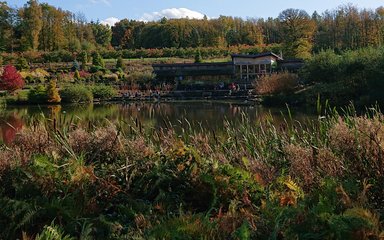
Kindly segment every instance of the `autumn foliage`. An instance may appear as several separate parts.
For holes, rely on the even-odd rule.
[[[13,92],[23,87],[24,86],[24,82],[21,75],[20,74],[15,67],[11,65],[8,65],[4,67],[3,72],[0,77],[0,90],[5,90],[11,92]]]

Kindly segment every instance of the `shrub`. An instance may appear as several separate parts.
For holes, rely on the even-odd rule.
[[[11,92],[13,92],[17,90],[17,89],[21,89],[24,85],[24,81],[23,81],[22,77],[15,67],[11,65],[8,65],[4,67],[2,74],[0,77],[0,90],[5,90]]]
[[[68,51],[62,50],[58,51],[49,52],[45,53],[43,57],[45,62],[70,62],[74,61],[74,57],[72,53]]]
[[[27,61],[24,57],[21,57],[17,59],[16,67],[18,71],[29,69],[29,65]]]
[[[109,99],[115,96],[116,96],[116,90],[111,86],[101,85],[97,85],[93,87],[92,86],[92,91],[94,98],[97,98],[103,100]]]
[[[95,73],[100,71],[102,72],[106,72],[106,69],[101,66],[91,66],[89,71],[91,72],[89,73]]]
[[[91,75],[90,73],[85,71],[86,70],[83,70],[79,71],[80,78],[84,79],[88,79],[92,76]]]
[[[198,49],[195,55],[194,59],[195,63],[201,63],[202,61],[202,57],[200,49]]]
[[[47,91],[45,87],[43,85],[39,85],[35,88],[33,88],[29,91],[28,96],[28,101],[31,103],[47,103],[48,99]]]
[[[80,74],[78,70],[75,70],[74,75],[74,79],[77,80],[81,80],[81,78]]]
[[[107,74],[103,75],[103,79],[110,82],[117,82],[119,80],[119,76],[117,74],[113,73],[109,74]]]
[[[93,96],[91,90],[87,87],[83,85],[70,85],[65,87],[60,91],[60,95],[62,99],[62,102],[72,103],[85,102],[92,102],[93,100]]]
[[[72,69],[72,71],[76,71],[80,70],[80,68],[79,63],[75,60],[72,65],[71,71]]]
[[[255,84],[256,92],[263,95],[272,94],[285,93],[293,91],[294,89],[298,84],[298,78],[297,74],[295,74],[287,72],[283,72],[281,73],[274,73],[270,75],[265,75],[258,79]]]
[[[120,56],[117,60],[116,65],[116,69],[123,69],[124,68],[123,63],[123,58],[121,57]]]
[[[147,83],[152,81],[155,79],[155,75],[151,72],[148,71],[144,72],[134,72],[130,74],[127,75],[125,79],[129,82],[132,83]]]
[[[29,77],[29,82],[35,82],[44,83],[45,81],[50,75],[48,72],[43,69],[39,68],[36,69],[28,73],[26,73],[26,78]]]

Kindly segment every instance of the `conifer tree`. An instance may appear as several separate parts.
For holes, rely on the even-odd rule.
[[[61,102],[61,98],[57,89],[57,87],[56,80],[51,80],[49,83],[48,89],[47,90],[47,94],[48,102],[51,103],[59,103]]]
[[[105,66],[105,64],[101,56],[98,52],[94,52],[92,56],[92,63],[94,66],[98,66],[104,68]]]

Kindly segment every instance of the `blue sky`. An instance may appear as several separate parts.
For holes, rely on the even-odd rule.
[[[348,0],[346,1],[340,0],[279,0],[267,1],[255,0],[40,0],[40,2],[46,2],[57,7],[74,12],[80,12],[84,13],[88,20],[98,20],[102,21],[109,18],[113,22],[111,18],[122,19],[124,18],[142,20],[148,20],[157,19],[163,16],[175,17],[182,16],[191,16],[197,18],[206,15],[211,18],[220,16],[221,15],[243,17],[244,18],[250,17],[254,18],[263,17],[277,17],[280,12],[288,8],[297,8],[306,10],[310,15],[315,9],[320,13],[327,9],[333,9],[342,4],[351,3],[361,8],[370,8],[374,9],[384,5],[384,0]],[[27,0],[7,0],[8,4],[12,6],[21,6],[25,4]]]

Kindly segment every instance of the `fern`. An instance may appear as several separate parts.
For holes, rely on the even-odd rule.
[[[76,239],[68,235],[64,235],[64,232],[57,226],[53,224],[53,222],[48,226],[44,226],[44,228],[42,232],[36,236],[35,240],[73,240]]]

